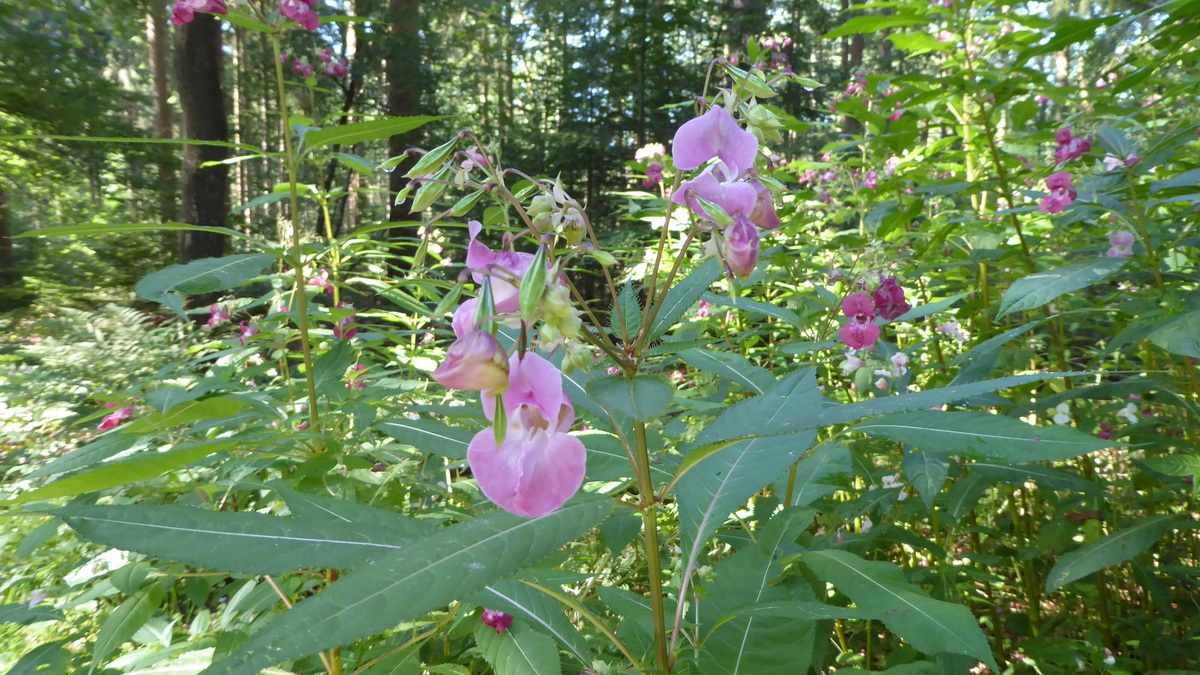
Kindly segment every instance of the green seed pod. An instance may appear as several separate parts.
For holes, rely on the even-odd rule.
[[[545,246],[540,246],[528,270],[522,280],[519,291],[519,303],[521,315],[525,320],[532,322],[536,314],[545,291],[547,278],[546,259],[547,255]]]

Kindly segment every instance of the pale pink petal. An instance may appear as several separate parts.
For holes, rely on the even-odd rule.
[[[514,423],[510,425],[504,444],[497,448],[493,431],[489,428],[476,434],[469,445],[468,460],[473,474],[485,496],[505,510],[524,517],[538,517],[554,511],[574,495],[582,484],[586,467],[586,450],[580,441],[567,434],[537,430],[527,430]]]
[[[685,123],[676,131],[672,143],[672,156],[675,166],[683,171],[696,168],[717,154],[720,148],[721,134],[720,116],[729,114],[719,106],[714,106],[708,112]]]

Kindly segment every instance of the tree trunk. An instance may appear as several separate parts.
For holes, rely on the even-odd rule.
[[[146,33],[153,81],[155,112],[154,125],[155,137],[168,140],[173,137],[172,114],[169,99],[169,71],[165,5],[157,0],[152,0],[149,4],[150,10],[146,17]],[[164,148],[158,155],[157,165],[159,204],[159,217],[162,222],[174,221],[178,217],[176,198],[178,189],[172,154]]]
[[[14,253],[8,216],[8,199],[7,192],[0,187],[0,288],[15,286],[20,280],[20,276],[16,266],[16,261]]]
[[[210,14],[197,13],[195,20],[182,27],[178,48],[178,87],[183,110],[184,128],[189,138],[228,142],[229,134],[222,83],[222,61],[221,28],[218,20]],[[184,207],[184,220],[194,224],[213,227],[226,227],[229,194],[228,165],[222,163],[202,169],[204,162],[219,162],[227,158],[228,152],[225,147],[188,145],[185,153],[184,172],[187,200]],[[184,261],[224,255],[226,236],[208,232],[183,232],[180,241],[180,258]]]
[[[390,16],[391,47],[388,60],[388,111],[391,116],[404,116],[416,114],[419,106],[420,68],[421,53],[418,36],[420,25],[419,0],[390,0]],[[389,175],[389,221],[396,222],[411,219],[409,200],[396,204],[396,195],[404,189],[409,181],[403,177],[407,161]],[[389,139],[389,152],[392,157],[401,155],[409,145],[409,139],[404,135],[395,135]]]

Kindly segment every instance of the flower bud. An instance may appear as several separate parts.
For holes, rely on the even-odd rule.
[[[759,251],[759,237],[757,228],[745,219],[740,219],[728,230],[726,240],[727,244],[726,263],[731,273],[740,278],[747,278],[753,271],[757,262]]]
[[[478,330],[469,332],[454,342],[447,353],[446,359],[438,366],[433,375],[434,379],[447,388],[496,392],[503,391],[508,382],[507,356],[494,337],[489,333]]]

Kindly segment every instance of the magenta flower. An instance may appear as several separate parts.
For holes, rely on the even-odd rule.
[[[1051,104],[1051,99],[1044,95],[1040,94],[1035,97],[1036,103],[1040,106],[1045,106]]]
[[[259,333],[259,329],[246,321],[241,321],[239,324],[239,341],[244,346],[248,340]]]
[[[323,63],[327,64],[332,62],[333,58],[333,54],[330,48],[327,47],[322,49],[319,53],[319,57]]]
[[[904,291],[899,285],[894,277],[887,277],[882,280],[880,284],[874,292],[873,297],[876,308],[881,316],[889,321],[897,318],[909,310],[911,306],[905,299]]]
[[[1109,234],[1110,247],[1106,254],[1109,258],[1126,258],[1133,255],[1133,245],[1135,241],[1134,235],[1130,232],[1123,230],[1118,230]]]
[[[468,450],[468,461],[473,474],[485,496],[505,510],[524,517],[539,517],[557,509],[578,491],[583,481],[586,465],[586,451],[582,443],[567,432],[574,420],[574,410],[563,389],[561,371],[547,360],[532,352],[527,352],[523,358],[515,353],[509,358],[509,383],[500,398],[506,411],[507,428],[503,443],[498,447],[493,429],[483,429],[472,438]],[[485,415],[493,421],[497,398],[485,391],[482,396]]]
[[[316,31],[320,24],[319,17],[315,10],[317,0],[280,0],[279,7],[280,14],[289,19],[293,20],[307,30]]]
[[[308,279],[306,285],[320,288],[326,293],[332,295],[334,290],[334,284],[330,281],[328,269],[321,269],[317,275]]]
[[[749,181],[756,194],[754,207],[749,216],[750,221],[760,228],[766,230],[776,229],[781,223],[773,204],[773,193],[758,180]]]
[[[449,349],[445,359],[438,367],[433,374],[434,379],[444,386],[451,389],[501,392],[508,382],[507,361],[506,354],[491,334],[481,330],[471,330],[464,336],[456,340]]]
[[[842,310],[844,315],[862,321],[868,320],[873,318],[875,314],[875,301],[873,297],[865,292],[859,291],[848,295],[844,298],[841,304]]]
[[[663,179],[663,166],[658,162],[651,162],[647,167],[645,171],[647,179],[653,185],[658,184]]]
[[[485,608],[481,615],[482,622],[487,626],[495,630],[497,634],[502,634],[508,630],[512,625],[514,620],[513,616],[502,611]]]
[[[346,388],[354,390],[364,390],[367,385],[366,381],[362,376],[367,369],[362,363],[357,363],[350,367],[347,377]]]
[[[171,20],[175,26],[187,24],[193,21],[196,12],[204,12],[216,14],[227,14],[226,0],[177,0],[173,6]]]
[[[210,316],[206,323],[207,327],[211,329],[230,320],[230,315],[227,309],[222,306],[218,303],[214,303],[209,306]]]
[[[133,417],[134,410],[132,406],[125,406],[106,416],[102,419],[97,428],[100,432],[108,431],[117,427],[126,421]]]
[[[870,319],[862,320],[854,318],[843,324],[839,330],[839,337],[844,344],[853,349],[867,349],[873,346],[880,336],[880,328]]]
[[[677,130],[672,143],[672,156],[675,166],[682,170],[694,169],[714,157],[718,157],[739,176],[752,168],[757,154],[758,142],[752,133],[741,128],[735,119],[723,106],[713,106],[704,114],[685,123]]]
[[[335,61],[331,61],[326,63],[323,70],[326,75],[335,79],[341,79],[347,76],[349,72],[349,67],[348,62],[344,59],[339,59]]]
[[[742,181],[720,181],[715,173],[716,167],[710,167],[693,179],[683,182],[670,198],[674,204],[685,204],[698,216],[707,221],[710,217],[695,197],[699,197],[719,205],[729,216],[750,218],[758,203],[758,195],[755,189],[750,183]]]
[[[727,249],[725,259],[726,264],[731,273],[740,278],[746,278],[752,273],[757,263],[760,245],[760,239],[757,228],[745,218],[739,218],[732,227],[728,229],[726,236]]]
[[[1061,145],[1068,143],[1072,140],[1072,132],[1070,127],[1062,127],[1055,132],[1055,140],[1056,144]]]
[[[1080,157],[1090,151],[1092,143],[1089,139],[1078,137],[1073,137],[1070,127],[1063,127],[1056,132],[1055,139],[1058,146],[1055,153],[1056,160],[1060,165]]]
[[[305,61],[297,58],[292,64],[292,70],[295,75],[306,78],[311,76],[315,73],[313,67]]]
[[[335,337],[340,340],[348,340],[352,338],[357,334],[356,313],[352,305],[338,302],[337,309],[350,309],[349,315],[337,320],[332,330]]]
[[[1072,185],[1072,176],[1069,172],[1061,171],[1052,174],[1046,178],[1045,182],[1050,194],[1043,198],[1039,205],[1040,210],[1049,214],[1060,213],[1075,200],[1077,194]]]
[[[697,318],[708,318],[710,315],[711,307],[711,303],[705,300],[701,300],[698,306],[697,313]]]
[[[875,189],[877,186],[878,173],[874,170],[869,170],[865,175],[863,186],[867,189]]]

